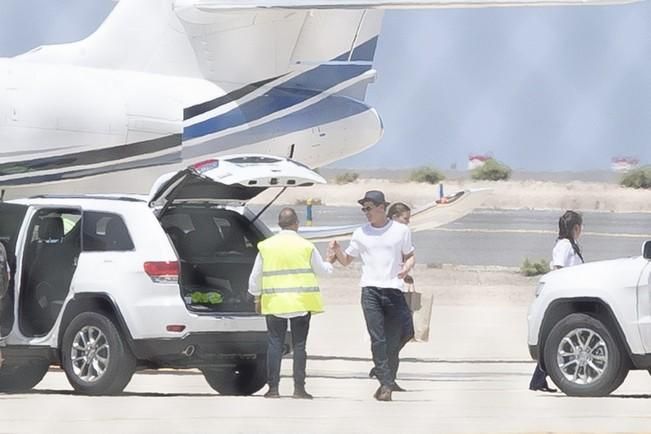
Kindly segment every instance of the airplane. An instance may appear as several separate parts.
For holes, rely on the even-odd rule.
[[[364,101],[368,85],[377,77],[373,64],[384,10],[398,8],[488,7],[630,3],[626,0],[417,0],[413,1],[333,0],[117,0],[113,10],[96,31],[85,39],[72,43],[39,47],[15,57],[0,59],[0,186],[16,197],[35,192],[143,192],[161,174],[218,155],[236,153],[260,153],[290,157],[310,167],[320,167],[359,152],[377,143],[383,135],[383,125],[378,112]]]

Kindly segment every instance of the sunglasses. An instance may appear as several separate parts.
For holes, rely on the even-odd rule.
[[[361,208],[361,211],[365,213],[368,212],[373,209],[377,207],[374,206],[365,206]]]

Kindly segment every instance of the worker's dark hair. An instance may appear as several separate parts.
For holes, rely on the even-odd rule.
[[[584,262],[584,260],[579,246],[574,238],[573,230],[576,225],[582,226],[582,216],[578,213],[569,209],[560,217],[558,222],[559,230],[558,239],[568,239],[570,242],[575,253],[578,255],[582,262]]]
[[[391,219],[404,213],[407,212],[411,211],[410,207],[404,203],[402,202],[396,202],[392,204],[388,207],[387,213],[387,217]]]
[[[298,216],[293,208],[286,207],[281,210],[278,217],[278,224],[281,229],[286,229],[298,223]]]

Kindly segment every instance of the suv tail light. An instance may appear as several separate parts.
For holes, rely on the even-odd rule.
[[[179,263],[175,261],[173,262],[153,261],[144,263],[144,270],[154,283],[177,283],[179,275]]]

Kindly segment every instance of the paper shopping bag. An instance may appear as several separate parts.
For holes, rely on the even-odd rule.
[[[420,309],[421,307],[421,293],[417,292],[413,283],[409,284],[406,284],[407,288],[407,292],[403,293],[407,304],[409,308],[412,313]]]
[[[404,293],[407,303],[413,314],[414,332],[414,336],[413,340],[417,342],[427,342],[429,338],[430,323],[431,319],[433,300],[432,290],[426,289],[420,292],[416,291],[414,284],[409,284],[407,288],[407,292]]]

